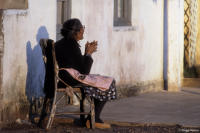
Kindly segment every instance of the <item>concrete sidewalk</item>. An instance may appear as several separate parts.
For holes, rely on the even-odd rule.
[[[133,132],[138,133],[145,132],[153,132],[178,133],[176,132],[184,133],[189,132],[200,133],[200,88],[183,88],[181,92],[169,92],[165,91],[157,92],[152,92],[140,94],[136,96],[121,99],[110,102],[107,103],[103,111],[102,116],[103,120],[104,120],[112,125],[112,128],[103,130],[97,128],[94,130],[88,129],[80,126],[79,116],[68,116],[67,119],[63,117],[53,119],[55,124],[49,132],[49,133],[60,132],[79,132],[86,133],[90,132],[99,133],[116,133]],[[27,121],[22,121],[14,125],[12,124],[8,125],[0,130],[0,132],[10,133],[13,132],[18,133],[33,132],[37,132],[46,133],[46,131],[38,128],[33,124]],[[60,111],[66,110],[71,111],[79,110],[79,106],[64,106]]]
[[[137,96],[121,99],[110,102],[107,103],[102,113],[102,116],[103,120],[108,121],[126,122],[141,123],[165,124],[179,124],[183,126],[189,126],[200,127],[200,88],[182,88],[180,92],[169,92],[165,91],[157,92],[152,92],[140,94]]]

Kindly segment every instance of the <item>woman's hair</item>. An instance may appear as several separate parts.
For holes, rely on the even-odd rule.
[[[77,33],[77,32],[81,31],[80,30],[83,26],[80,21],[79,19],[73,18],[75,19],[70,19],[64,22],[63,26],[61,30],[61,35],[66,38],[70,39],[74,38],[74,37]]]

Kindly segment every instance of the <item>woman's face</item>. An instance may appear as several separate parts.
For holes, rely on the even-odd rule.
[[[77,32],[75,39],[78,41],[83,39],[84,37],[83,36],[85,28],[84,26],[79,30],[81,31]]]

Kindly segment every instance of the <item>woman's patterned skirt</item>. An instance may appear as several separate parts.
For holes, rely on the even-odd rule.
[[[113,100],[117,98],[117,93],[116,88],[115,81],[114,79],[110,86],[108,90],[104,91],[101,90],[95,87],[84,87],[84,90],[85,94],[96,99],[97,99],[101,101],[108,101]]]

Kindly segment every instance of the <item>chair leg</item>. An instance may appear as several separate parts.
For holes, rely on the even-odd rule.
[[[94,100],[95,99],[91,98],[90,108],[91,114],[91,128],[94,129],[95,129],[95,109]]]
[[[82,89],[81,87],[81,92],[82,98],[80,100],[80,111],[81,113],[86,111],[84,109],[84,105],[85,95],[83,91],[82,93]],[[80,120],[83,125],[85,122],[85,115],[80,115]]]
[[[46,128],[46,130],[50,129],[52,125],[55,114],[56,109],[56,105],[54,104],[53,103],[50,115],[48,121]]]
[[[56,104],[57,92],[55,88],[54,98],[53,99],[52,106],[49,118],[46,126],[46,130],[50,129],[52,125],[53,121],[56,111]]]
[[[45,119],[45,118],[47,115],[49,107],[51,104],[50,102],[49,104],[50,99],[46,97],[44,99],[43,106],[40,117],[38,124],[39,127],[43,127],[43,122]]]

